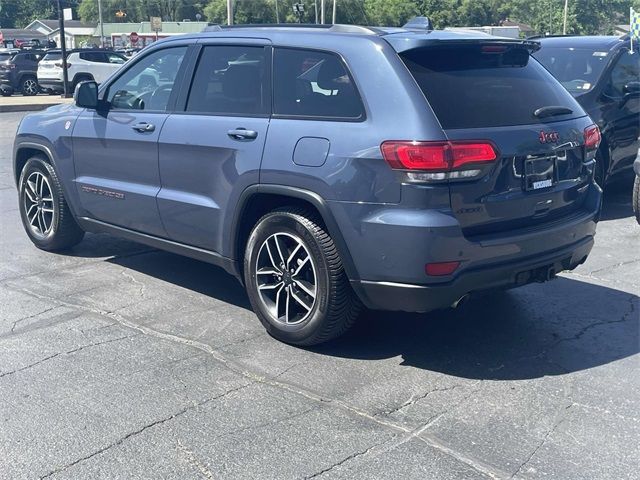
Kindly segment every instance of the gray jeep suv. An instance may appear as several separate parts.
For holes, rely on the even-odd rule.
[[[81,240],[85,232],[106,232],[219,265],[244,283],[254,311],[270,334],[285,342],[307,346],[334,338],[350,327],[362,305],[368,308],[422,312],[456,305],[476,291],[509,288],[551,278],[584,262],[592,247],[602,194],[593,180],[594,155],[600,139],[598,129],[568,92],[530,54],[539,44],[478,34],[332,25],[217,28],[210,32],[162,40],[144,50],[101,86],[86,81],[76,88],[74,105],[59,106],[25,117],[19,128],[13,152],[21,215],[27,234],[37,247],[47,250],[67,249]]]

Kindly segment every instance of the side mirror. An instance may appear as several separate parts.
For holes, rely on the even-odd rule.
[[[640,81],[633,81],[626,84],[623,89],[625,96],[636,96],[640,95]]]
[[[98,84],[94,81],[81,81],[76,87],[74,94],[74,98],[75,104],[80,107],[92,109],[97,109],[98,105]]]

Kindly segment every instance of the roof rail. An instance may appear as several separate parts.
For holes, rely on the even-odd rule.
[[[348,33],[376,35],[384,32],[374,27],[367,27],[355,25],[339,24],[323,24],[285,23],[263,24],[246,24],[224,25],[211,23],[202,30],[204,32],[213,32],[231,29],[256,28],[276,28],[309,29],[314,29],[325,30],[336,33]]]
[[[361,34],[376,35],[380,33],[380,30],[376,29],[373,27],[366,27],[357,25],[339,24],[332,24],[329,29],[330,32],[341,33],[348,33]]]

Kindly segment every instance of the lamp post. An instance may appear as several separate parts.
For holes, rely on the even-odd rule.
[[[563,35],[566,35],[567,24],[568,4],[568,0],[565,0],[564,9],[563,28]]]
[[[61,0],[57,0],[57,5],[59,20],[60,43],[62,60],[63,78],[63,98],[68,98],[71,96],[68,91],[68,73],[67,69],[66,46],[66,42],[64,26],[64,16],[61,4]]]
[[[104,33],[103,22],[102,11],[101,0],[98,0],[98,11],[100,27],[100,44],[101,48],[105,48],[104,41]]]

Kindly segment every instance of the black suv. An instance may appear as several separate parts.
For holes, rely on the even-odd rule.
[[[559,37],[536,38],[542,47],[534,55],[563,85],[576,99],[600,128],[602,136],[602,142],[597,153],[596,180],[602,187],[612,177],[632,173],[632,166],[640,145],[639,139],[640,133],[640,53],[636,44],[631,52],[631,43],[628,37],[603,36],[565,36]]]
[[[40,89],[37,79],[37,69],[39,61],[43,58],[44,52],[40,51],[30,50],[22,52],[0,52],[0,85],[5,88],[0,88],[3,96],[9,96],[16,91],[20,91],[24,95],[30,96],[38,94]]]

